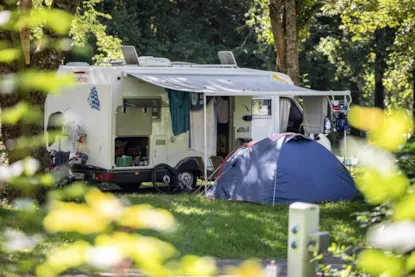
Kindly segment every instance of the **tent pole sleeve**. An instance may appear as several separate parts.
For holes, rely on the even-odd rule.
[[[207,169],[207,115],[206,106],[207,98],[205,93],[203,94],[204,116],[204,167],[205,185],[206,187],[205,192],[206,197],[207,195],[208,176]]]

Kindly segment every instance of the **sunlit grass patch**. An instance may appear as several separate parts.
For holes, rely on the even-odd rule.
[[[288,205],[275,206],[217,200],[213,201],[202,197],[197,197],[190,195],[132,194],[127,196],[133,204],[148,203],[155,207],[169,210],[175,217],[178,227],[174,233],[160,234],[151,232],[151,234],[170,242],[183,254],[207,255],[222,258],[244,259],[253,257],[258,258],[286,258],[288,233]],[[329,203],[320,205],[321,211],[321,230],[329,231],[332,239],[340,243],[348,242],[353,238],[357,240],[362,239],[364,234],[363,230],[359,228],[355,218],[351,214],[355,212],[363,211],[369,209],[365,205],[356,203],[340,202],[336,203]]]

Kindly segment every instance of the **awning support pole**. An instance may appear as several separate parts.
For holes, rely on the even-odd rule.
[[[344,166],[346,166],[347,150],[347,130],[345,127],[344,134]],[[344,115],[346,119],[347,113],[348,106],[345,105],[349,105],[348,104],[346,96],[344,96],[344,100],[345,108]]]
[[[205,187],[205,196],[207,196],[208,184],[207,162],[207,115],[206,106],[207,98],[205,92],[203,95],[204,114],[204,169]]]

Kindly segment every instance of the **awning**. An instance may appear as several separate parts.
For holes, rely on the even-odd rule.
[[[256,74],[236,75],[190,74],[164,73],[159,72],[149,73],[137,73],[132,71],[125,74],[158,86],[174,90],[183,91],[204,93],[211,96],[244,96],[248,95],[253,96],[323,96],[350,95],[350,91],[318,91],[295,86],[287,83],[282,80],[277,76],[272,74],[262,75]]]

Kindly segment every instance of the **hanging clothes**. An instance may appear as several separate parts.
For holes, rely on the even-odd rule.
[[[189,120],[189,92],[178,91],[167,89],[166,90],[168,94],[170,111],[172,124],[172,128],[174,136],[177,136],[189,130],[190,123]]]
[[[190,147],[191,149],[199,152],[204,153],[204,112],[203,107],[201,110],[191,111],[190,114]],[[210,101],[206,108],[206,112],[207,136],[207,154],[210,156],[216,156],[217,148],[217,120],[214,101]]]
[[[191,92],[189,96],[190,98],[190,107],[191,111],[194,111],[203,110],[204,105],[203,100],[203,93]],[[206,97],[207,103],[206,105],[210,105],[209,104],[214,97],[212,96],[208,96]]]
[[[217,113],[218,123],[223,124],[228,123],[229,118],[228,105],[228,100],[224,99],[221,97],[216,97],[216,105]]]

